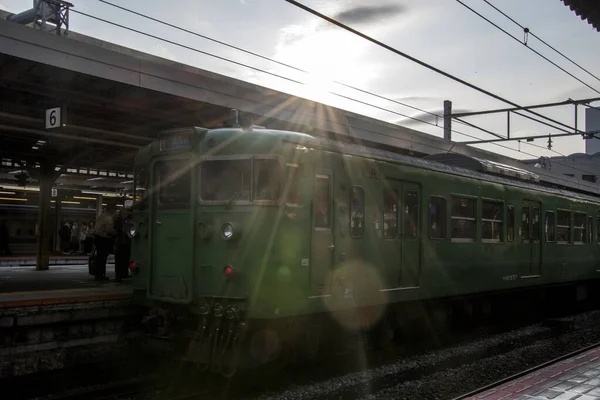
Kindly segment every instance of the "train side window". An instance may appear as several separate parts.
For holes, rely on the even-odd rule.
[[[532,237],[533,241],[538,242],[539,242],[540,238],[540,209],[536,207],[533,207],[532,211]]]
[[[489,242],[503,242],[503,215],[504,207],[503,203],[495,201],[483,200],[482,203],[482,220],[481,224],[482,232],[482,240]]]
[[[329,176],[317,174],[315,179],[314,202],[314,226],[317,228],[330,228],[330,180]]]
[[[587,218],[585,213],[581,213],[575,212],[574,215],[574,224],[573,229],[574,237],[573,239],[574,243],[580,244],[585,242],[587,236],[586,231],[586,222]]]
[[[530,223],[530,207],[528,206],[524,206],[522,210],[522,224],[521,237],[523,242],[529,242],[530,240],[530,233],[529,229]]]
[[[404,194],[404,206],[405,210],[404,223],[404,237],[408,239],[413,239],[417,238],[418,232],[418,222],[417,224],[419,214],[418,209],[418,196],[417,192],[413,191],[406,191]]]
[[[555,221],[555,213],[552,211],[546,211],[545,222],[544,234],[546,243],[547,242],[554,242],[556,239],[555,228],[556,230]]]
[[[429,206],[429,237],[432,239],[443,239],[447,236],[445,234],[446,216],[446,199],[442,197],[435,196],[431,196]]]
[[[384,238],[390,239],[391,238],[396,238],[398,234],[398,192],[394,189],[384,189],[383,194],[383,232]]]
[[[286,200],[286,206],[293,207],[297,207],[301,206],[303,202],[302,189],[302,181],[304,169],[300,166],[288,164],[288,172]]]
[[[510,243],[514,240],[514,236],[515,216],[514,208],[512,205],[507,207],[507,239]]]
[[[596,219],[596,237],[597,243],[599,243],[600,245],[600,215],[598,215]]]
[[[353,186],[351,191],[350,212],[350,231],[351,237],[355,238],[359,238],[363,236],[364,230],[364,225],[365,193],[363,187]]]
[[[477,203],[476,199],[460,197],[452,197],[451,222],[451,238],[469,241],[475,241],[476,237],[476,215]]]
[[[587,229],[588,235],[588,243],[593,243],[593,236],[594,232],[593,227],[593,218],[592,216],[588,216],[588,225]]]
[[[557,210],[557,221],[556,234],[558,243],[567,243],[570,241],[571,219],[570,211],[561,210]]]

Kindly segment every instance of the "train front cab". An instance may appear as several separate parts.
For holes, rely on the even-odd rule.
[[[154,144],[147,158],[139,157],[136,170],[147,169],[149,186],[141,206],[135,207],[134,224],[140,228],[133,247],[133,256],[135,268],[133,281],[136,303],[145,305],[151,312],[143,319],[148,332],[170,346],[183,346],[175,351],[200,364],[216,366],[226,364],[223,359],[241,340],[248,318],[264,323],[302,311],[307,299],[304,283],[308,282],[310,272],[304,262],[309,259],[310,245],[307,237],[310,221],[309,208],[299,194],[306,191],[312,183],[301,167],[300,157],[308,152],[303,146],[282,144],[278,137],[259,132],[251,133],[238,129],[191,133],[199,135],[186,147],[166,151]],[[228,146],[219,147],[219,143],[232,143]]]

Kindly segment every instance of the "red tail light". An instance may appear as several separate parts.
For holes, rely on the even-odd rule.
[[[135,261],[130,261],[129,265],[129,269],[132,271],[135,271],[137,267]]]
[[[228,266],[226,266],[223,271],[225,276],[228,278],[232,276],[234,271],[233,271],[232,267]]]

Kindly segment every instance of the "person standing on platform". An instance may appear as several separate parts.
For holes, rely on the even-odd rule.
[[[78,253],[85,254],[86,254],[85,250],[86,240],[88,233],[88,227],[87,223],[81,222],[80,221],[79,242],[79,249]]]
[[[97,219],[95,225],[95,243],[97,252],[95,269],[94,273],[96,281],[110,280],[106,275],[106,267],[107,259],[113,248],[113,239],[116,234],[113,221],[113,216],[116,207],[110,203],[106,206],[106,210]]]
[[[61,250],[62,254],[68,254],[69,248],[70,243],[71,229],[68,223],[69,222],[65,222],[59,231],[59,233]]]
[[[131,240],[125,230],[125,222],[129,216],[129,212],[125,209],[121,209],[116,215],[115,213],[114,225],[117,235],[115,247],[115,281],[120,282],[124,279],[129,277],[128,270],[128,265],[130,261],[131,253],[130,246],[131,248]]]
[[[94,237],[95,221],[90,221],[87,225],[86,239],[85,252],[86,255],[91,255],[92,253],[93,246],[94,242]]]
[[[12,253],[9,248],[9,230],[7,225],[6,220],[3,220],[1,225],[0,228],[0,250],[2,250],[6,256],[8,256],[12,255]]]

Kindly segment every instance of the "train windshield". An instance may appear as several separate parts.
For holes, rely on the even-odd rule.
[[[188,205],[190,198],[190,169],[187,161],[170,161],[168,162],[162,162],[156,165],[156,183],[158,190],[159,205],[173,205],[184,206]]]
[[[249,159],[207,160],[202,163],[201,172],[201,183],[200,196],[203,201],[227,202],[232,201],[275,201],[279,199],[281,188],[281,165],[278,159]]]

